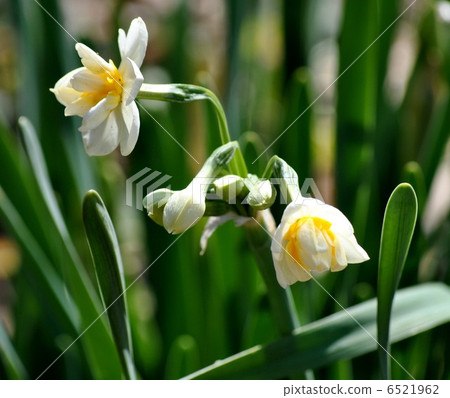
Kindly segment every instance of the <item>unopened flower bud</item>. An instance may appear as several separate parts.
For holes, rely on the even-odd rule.
[[[162,226],[163,226],[163,214],[165,206],[170,198],[175,192],[169,189],[163,188],[154,191],[150,193],[144,198],[143,202],[143,206],[147,209],[148,215],[153,221]]]
[[[239,176],[235,175],[227,175],[214,181],[213,186],[214,186],[215,194],[221,199],[231,204],[235,204],[237,198],[243,190],[245,186],[243,178]]]
[[[247,185],[250,191],[246,198],[246,202],[252,207],[257,210],[263,210],[269,208],[274,202],[276,198],[276,191],[270,181],[265,179],[260,179],[253,175],[249,175]]]
[[[168,232],[172,234],[178,234],[183,232],[198,222],[204,214],[206,206],[205,201],[205,194],[201,192],[196,192],[196,184],[191,183],[188,187],[180,191],[175,192],[169,199],[164,209],[163,216],[163,225]]]

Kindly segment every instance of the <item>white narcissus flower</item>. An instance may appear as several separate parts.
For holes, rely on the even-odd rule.
[[[328,271],[339,271],[345,268],[348,263],[362,263],[370,258],[361,246],[357,243],[352,225],[341,211],[316,199],[308,198],[299,198],[297,202],[290,203],[285,210],[281,222],[274,235],[272,242],[271,249],[277,277],[279,283],[284,288],[298,281],[306,281],[316,274]]]
[[[119,146],[123,156],[129,155],[134,148],[138,138],[140,123],[138,108],[134,101],[143,83],[143,76],[140,69],[145,56],[148,38],[148,32],[144,22],[141,18],[137,18],[132,21],[127,34],[120,28],[118,42],[122,60],[118,68],[111,60],[107,62],[90,48],[78,42],[75,47],[84,66],[70,72],[60,79],[52,90],[59,102],[65,106],[65,116],[79,115],[83,118],[80,129],[86,153],[96,156],[109,154]]]

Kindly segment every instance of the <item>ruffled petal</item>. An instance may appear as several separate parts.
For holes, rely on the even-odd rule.
[[[302,265],[297,262],[283,247],[280,247],[281,253],[280,259],[274,259],[274,262],[277,279],[280,285],[284,288],[298,281],[304,282],[312,278],[311,273],[304,269]]]
[[[370,259],[366,252],[357,242],[355,237],[352,235],[348,237],[343,236],[339,237],[339,241],[342,246],[347,258],[348,263],[360,263],[366,261]]]
[[[102,156],[110,153],[116,149],[119,143],[119,136],[120,110],[112,111],[109,116],[96,128],[83,133],[82,136],[85,149],[88,155],[93,156]]]
[[[128,106],[135,99],[143,83],[144,78],[139,68],[134,61],[129,58],[124,58],[119,68],[119,72],[123,78],[123,100]]]
[[[337,271],[343,269],[348,263],[347,257],[344,248],[339,239],[335,239],[334,246],[334,262],[332,265],[331,270],[333,271]]]
[[[69,87],[61,87],[57,89],[53,89],[52,91],[55,95],[58,101],[59,102],[63,105],[67,107],[70,106],[71,103],[75,101],[80,97],[80,93],[73,89]],[[66,116],[68,116],[67,113]]]
[[[82,64],[93,73],[100,73],[108,71],[112,74],[114,70],[111,65],[95,52],[91,49],[85,45],[81,43],[76,43],[75,47],[81,59]]]
[[[84,67],[80,67],[71,71],[58,80],[56,84],[55,85],[54,89],[51,89],[51,91],[56,90],[63,87],[72,87],[71,84],[71,80],[74,75],[79,72],[87,69]]]
[[[97,92],[101,91],[104,87],[105,81],[101,74],[94,73],[90,70],[86,68],[82,68],[82,69],[72,76],[71,82],[71,86],[76,90],[82,92]]]
[[[123,156],[127,156],[131,153],[135,146],[138,138],[140,125],[140,121],[138,109],[136,103],[132,102],[129,106],[122,103],[122,116],[124,128],[120,133],[120,151]]]
[[[109,95],[100,101],[85,114],[81,127],[79,129],[82,133],[97,128],[101,124],[108,118],[110,114],[112,109],[116,108],[120,101],[120,97],[114,94],[107,94]]]
[[[73,89],[71,85],[71,81],[74,75],[82,70],[84,70],[87,68],[82,67],[74,70],[68,73],[58,80],[53,89],[50,89],[51,92],[55,94],[56,98],[59,102],[65,106],[68,106],[72,102],[76,100],[80,95]]]
[[[301,198],[301,200],[295,202],[291,202],[286,208],[283,214],[282,223],[291,223],[299,218],[308,216],[310,212],[311,205],[315,203],[309,202],[316,199],[306,198]]]
[[[84,117],[87,112],[95,105],[89,98],[84,98],[80,96],[80,93],[72,89],[66,88],[63,90],[72,90],[76,95],[75,99],[70,103],[66,107],[64,112],[65,116],[72,116],[76,115],[79,116]]]
[[[126,41],[124,46],[123,34],[119,33],[119,46],[122,58],[122,59],[129,58],[133,60],[139,68],[142,64],[145,57],[148,39],[148,34],[146,26],[143,20],[139,17],[131,21],[130,27],[126,36]]]

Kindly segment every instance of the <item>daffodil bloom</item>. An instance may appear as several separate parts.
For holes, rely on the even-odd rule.
[[[90,48],[78,42],[75,47],[84,66],[70,72],[60,79],[52,90],[59,102],[65,106],[65,116],[79,115],[83,118],[80,130],[86,152],[90,155],[96,156],[109,154],[119,146],[122,155],[129,155],[134,148],[138,137],[140,124],[139,114],[135,99],[143,83],[143,76],[139,69],[145,57],[148,38],[148,32],[144,22],[141,18],[137,18],[132,21],[127,34],[120,28],[118,42],[122,60],[118,68],[111,60],[107,62]]]
[[[290,203],[285,210],[281,222],[274,235],[271,247],[273,259],[279,284],[284,288],[298,281],[306,281],[315,275],[328,271],[339,271],[345,268],[348,263],[362,263],[370,258],[361,246],[357,243],[351,223],[339,210],[316,199],[299,197],[297,201]]]

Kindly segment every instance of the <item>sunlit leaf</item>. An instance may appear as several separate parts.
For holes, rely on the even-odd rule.
[[[389,367],[390,361],[389,354],[389,330],[392,301],[399,282],[406,259],[413,234],[417,216],[417,200],[416,195],[411,185],[404,183],[397,186],[390,198],[386,207],[381,238],[379,262],[378,287],[378,311],[377,315],[378,323],[378,336],[380,347],[381,370],[384,378],[390,378],[390,371]]]
[[[83,218],[90,249],[94,263],[97,279],[105,306],[107,311],[116,346],[120,357],[124,373],[127,378],[136,379],[136,372],[134,366],[130,330],[125,293],[125,282],[122,261],[116,234],[112,222],[100,196],[94,191],[89,191],[84,198],[83,209]]]

